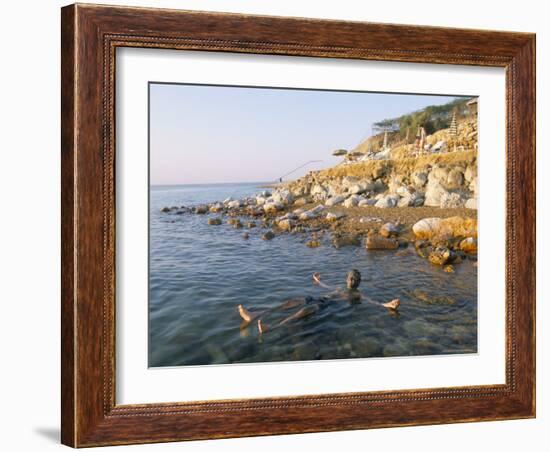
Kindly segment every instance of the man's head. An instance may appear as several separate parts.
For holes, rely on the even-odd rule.
[[[355,269],[352,270],[347,273],[346,285],[349,290],[354,290],[358,288],[360,284],[361,280],[361,275],[359,271]]]

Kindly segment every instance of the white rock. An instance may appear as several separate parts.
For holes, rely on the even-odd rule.
[[[382,219],[377,217],[364,217],[359,220],[361,224],[362,223],[378,222],[382,222]]]
[[[386,196],[379,199],[374,206],[380,208],[391,208],[396,207],[397,203],[397,197],[390,196]]]
[[[232,201],[233,201],[233,198],[231,197],[226,198],[223,202],[223,204],[227,204]]]
[[[256,199],[256,205],[258,205],[260,206],[265,204],[266,202],[266,198],[262,196],[258,196],[254,199]]]
[[[440,208],[456,208],[464,206],[464,199],[460,194],[456,193],[449,193],[447,192],[441,195],[440,202]]]
[[[367,187],[361,184],[358,184],[351,186],[348,191],[352,194],[361,194],[367,191]]]
[[[318,185],[314,185],[311,190],[311,195],[326,195],[326,190],[323,186],[316,184]]]
[[[430,237],[438,232],[440,228],[441,222],[441,218],[424,218],[413,225],[412,229],[415,235],[419,237]]]
[[[411,180],[413,184],[417,187],[422,187],[427,183],[428,177],[426,173],[424,172],[416,172],[411,176]]]
[[[356,195],[353,195],[351,196],[345,200],[343,204],[345,208],[355,207],[361,199],[360,197]]]
[[[227,203],[227,207],[231,209],[235,209],[241,207],[241,201],[239,200],[232,200]]]
[[[274,202],[279,203],[285,205],[290,204],[294,201],[293,196],[289,191],[285,190],[279,192],[275,192],[272,196]]]
[[[345,199],[345,197],[340,195],[338,196],[334,196],[328,199],[325,203],[326,206],[333,206],[342,203]]]
[[[463,206],[469,209],[476,209],[477,211],[477,199],[475,198],[469,198]]]
[[[435,179],[429,177],[428,185],[426,186],[426,190],[424,204],[426,206],[438,207],[441,203],[441,198],[443,195],[448,193],[446,189]]]

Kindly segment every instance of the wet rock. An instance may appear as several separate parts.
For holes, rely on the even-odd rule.
[[[332,245],[338,249],[347,246],[361,246],[361,239],[360,235],[356,234],[334,234],[332,241]]]
[[[325,205],[329,207],[334,206],[343,202],[344,202],[345,198],[344,196],[339,195],[337,196],[333,196],[326,200]]]
[[[211,205],[209,209],[209,211],[215,213],[223,211],[224,207],[223,204],[219,203],[214,203],[216,204]]]
[[[326,216],[326,220],[331,221],[335,221],[345,217],[345,214],[341,213],[336,213],[329,212]]]
[[[171,211],[170,207],[164,207],[159,210],[163,213],[167,213]]]
[[[448,248],[439,246],[435,249],[428,255],[428,259],[432,264],[437,265],[445,265],[454,261],[456,256],[453,251]]]
[[[207,206],[202,205],[200,206],[195,207],[195,213],[198,214],[206,214],[208,210]]]
[[[315,248],[320,246],[321,245],[320,241],[316,239],[313,239],[306,242],[306,246],[310,247],[311,248]]]
[[[240,222],[240,220],[236,218],[230,218],[227,220],[227,224],[235,226],[234,225],[238,222]]]
[[[386,223],[381,227],[379,233],[383,236],[387,238],[391,237],[395,237],[399,234],[400,228],[394,223],[389,222],[387,223]]]
[[[209,218],[208,221],[208,225],[220,225],[222,224],[222,220],[219,218]]]
[[[249,233],[246,232],[242,234],[242,238],[246,240],[250,239],[249,238]]]
[[[264,212],[270,214],[275,213],[283,209],[284,206],[282,204],[275,202],[266,202],[263,206]]]
[[[476,239],[472,237],[469,237],[462,240],[459,245],[459,249],[464,252],[470,254],[476,254],[478,250],[477,243],[477,239]]]
[[[268,231],[262,235],[262,239],[265,240],[270,240],[274,238],[275,236],[273,232],[269,231]]]
[[[290,231],[294,225],[294,221],[288,218],[286,218],[277,222],[277,225],[281,230],[286,231]]]
[[[235,229],[239,229],[243,228],[243,225],[240,220],[237,220],[233,225],[233,226]]]
[[[251,221],[249,222],[247,222],[247,226],[250,230],[250,228],[255,228],[257,226],[255,222]]]
[[[449,273],[454,273],[455,271],[453,266],[451,265],[447,265],[443,268],[444,272]]]
[[[240,200],[232,200],[227,203],[227,207],[230,209],[236,209],[241,207],[241,205],[242,205]]]
[[[396,239],[392,238],[386,238],[379,234],[368,234],[365,245],[367,250],[394,250],[399,247],[399,243]]]

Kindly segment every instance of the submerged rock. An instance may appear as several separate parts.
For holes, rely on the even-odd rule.
[[[222,220],[219,218],[209,218],[208,220],[208,224],[211,225],[220,225],[222,224]]]
[[[367,250],[394,250],[399,247],[399,243],[396,239],[392,238],[386,238],[379,234],[369,234],[369,236],[367,237],[365,245]]]
[[[195,207],[195,213],[198,214],[206,214],[208,210],[207,206],[202,205],[200,206]]]
[[[171,211],[170,207],[164,207],[159,210],[163,213],[167,213]]]
[[[265,240],[270,240],[274,238],[275,236],[273,232],[269,231],[262,235],[262,239]]]
[[[428,258],[429,262],[436,265],[445,265],[454,261],[455,255],[453,251],[448,248],[439,246],[436,249],[429,253]]]
[[[315,248],[320,246],[321,245],[320,241],[316,239],[313,239],[306,242],[306,246],[310,247],[311,248]]]
[[[476,239],[472,237],[469,237],[462,240],[459,245],[459,249],[464,252],[470,254],[476,254],[478,249],[477,246],[477,239]]]
[[[332,245],[338,249],[342,247],[349,246],[361,246],[361,237],[357,234],[334,234],[332,241]]]

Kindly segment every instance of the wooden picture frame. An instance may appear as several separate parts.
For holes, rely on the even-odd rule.
[[[157,442],[463,422],[535,417],[535,34],[320,20],[75,4],[62,8],[62,370],[62,443],[75,447]],[[336,394],[310,396],[133,405],[115,404],[115,106],[115,50],[119,47],[137,47],[302,56],[501,67],[506,69],[506,192],[506,383],[501,385]]]

